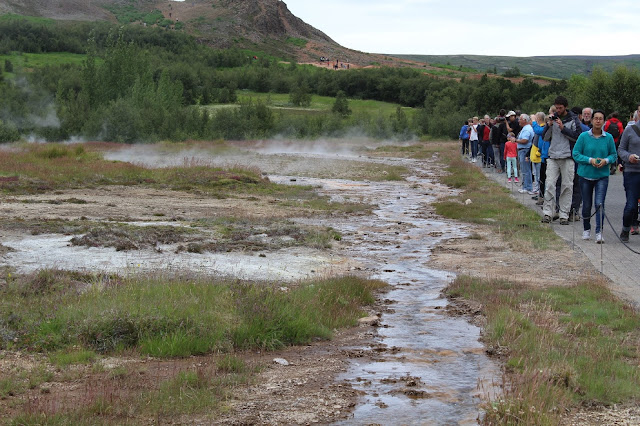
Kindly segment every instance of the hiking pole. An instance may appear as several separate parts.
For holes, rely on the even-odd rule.
[[[601,244],[600,242],[601,249],[600,258],[601,274],[603,274],[603,248],[604,238],[603,234],[604,228],[604,217],[605,219],[603,206],[602,204],[600,209],[601,219],[601,230],[600,228],[601,234]]]

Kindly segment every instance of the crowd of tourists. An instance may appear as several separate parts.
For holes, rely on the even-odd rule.
[[[570,221],[583,220],[583,239],[591,240],[591,218],[595,216],[595,242],[604,243],[602,234],[605,200],[610,176],[620,170],[623,174],[626,202],[623,214],[620,241],[627,243],[630,235],[639,235],[638,225],[640,198],[640,103],[625,127],[616,111],[606,116],[604,111],[588,107],[578,107],[568,108],[568,99],[559,95],[547,113],[539,112],[530,115],[516,111],[501,110],[496,118],[486,115],[482,118],[474,117],[465,122],[460,131],[461,153],[474,163],[481,161],[483,167],[490,167],[501,173],[506,173],[508,181],[522,186],[517,191],[531,195],[543,209],[542,223],[550,223],[558,218],[561,225],[568,225]]]

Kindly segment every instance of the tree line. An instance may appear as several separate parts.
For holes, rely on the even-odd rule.
[[[132,142],[163,140],[266,138],[277,134],[291,137],[340,136],[356,130],[371,137],[405,139],[415,136],[455,138],[462,122],[473,115],[486,114],[495,115],[500,108],[515,109],[530,112],[547,109],[557,94],[565,94],[573,105],[592,106],[624,114],[635,109],[640,97],[640,71],[621,67],[609,74],[597,68],[591,76],[578,76],[541,85],[526,77],[517,83],[507,79],[484,76],[480,79],[465,78],[458,80],[434,77],[412,68],[351,69],[345,72],[305,66],[234,49],[216,50],[200,44],[192,37],[180,31],[136,26],[118,27],[108,23],[41,23],[17,18],[0,21],[0,53],[17,52],[29,53],[66,52],[87,54],[83,65],[65,64],[38,68],[9,77],[6,63],[0,86],[0,141],[6,141],[29,135],[50,140],[63,140],[76,136],[97,140]],[[289,93],[292,105],[307,105],[313,95],[336,97],[338,106],[325,113],[292,115],[274,111],[267,105],[250,102],[237,108],[204,109],[200,105],[236,103],[238,91],[243,89],[265,93]],[[368,99],[388,102],[417,109],[410,118],[401,108],[389,116],[351,113],[344,99]]]

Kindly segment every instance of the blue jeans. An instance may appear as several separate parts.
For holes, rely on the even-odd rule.
[[[478,140],[470,140],[471,146],[472,158],[476,158],[478,153]]]
[[[623,174],[623,179],[626,196],[626,203],[623,214],[623,230],[629,231],[635,217],[637,217],[638,211],[638,200],[640,197],[640,172],[625,172]]]
[[[523,189],[529,191],[533,191],[532,182],[531,162],[525,160],[530,149],[518,149],[518,157],[523,178]]]
[[[592,207],[594,199],[594,193],[595,191],[596,229],[596,233],[602,233],[602,219],[604,215],[604,204],[608,187],[609,177],[607,176],[596,180],[591,180],[580,177],[579,180],[582,197],[582,206],[583,228],[585,230],[590,230],[591,226],[590,219]]]
[[[509,178],[514,177],[518,177],[517,161],[516,157],[507,157],[506,162],[507,167],[506,168],[507,177]]]
[[[541,164],[543,163],[531,163],[532,167],[532,171],[535,178],[535,186],[534,190],[538,192],[541,190],[540,180],[541,174]]]

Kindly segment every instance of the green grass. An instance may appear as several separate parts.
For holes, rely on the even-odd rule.
[[[78,350],[66,351],[63,350],[52,353],[49,357],[51,364],[61,367],[77,364],[88,364],[94,361],[96,357],[96,353],[92,351],[88,350]]]
[[[560,414],[578,405],[609,405],[639,400],[640,396],[640,372],[638,368],[640,332],[640,314],[611,294],[604,282],[593,281],[570,287],[555,287],[536,289],[502,280],[489,280],[460,276],[447,289],[447,296],[454,298],[459,297],[481,303],[487,320],[483,341],[492,350],[500,350],[505,357],[505,364],[513,381],[506,387],[504,396],[488,406],[486,424],[557,424]]]
[[[479,72],[476,69],[468,67],[465,67],[461,65],[455,66],[456,65],[447,64],[431,63],[430,65],[434,67],[457,71],[468,73],[475,73]]]
[[[304,39],[295,37],[288,37],[286,40],[286,42],[302,48],[306,47],[308,41]]]
[[[308,282],[284,292],[277,286],[200,279],[158,278],[125,278],[82,275],[58,271],[41,271],[34,275],[22,277],[6,277],[8,284],[0,289],[0,323],[17,336],[16,342],[4,343],[5,349],[27,349],[51,352],[51,361],[58,365],[90,362],[96,353],[118,353],[124,350],[134,350],[145,355],[174,358],[235,349],[275,349],[288,345],[309,343],[314,338],[330,338],[334,329],[354,325],[364,313],[360,307],[374,302],[373,291],[383,286],[380,282],[348,277]]]
[[[0,21],[9,21],[16,20],[27,21],[33,23],[44,25],[49,25],[57,23],[54,19],[40,17],[30,16],[26,16],[14,14],[6,13],[8,14],[0,14]]]
[[[8,75],[14,75],[19,71],[24,71],[36,68],[42,68],[48,66],[55,66],[67,64],[76,65],[81,65],[86,59],[86,55],[64,52],[53,52],[49,53],[13,53],[0,55],[0,65],[4,66],[5,60],[9,60],[13,64],[14,72]],[[102,61],[102,59],[98,59],[98,61]]]
[[[447,165],[447,170],[450,174],[440,179],[444,184],[463,191],[460,195],[435,203],[436,212],[442,216],[466,222],[489,225],[496,232],[503,236],[505,240],[515,248],[526,248],[530,251],[550,250],[557,250],[564,247],[561,240],[550,227],[540,223],[540,216],[511,197],[507,189],[485,177],[479,168],[463,160],[457,150],[457,145],[452,143],[448,149],[442,151],[444,160]],[[472,204],[464,204],[467,199],[471,200]]]
[[[293,107],[289,101],[289,94],[262,93],[243,90],[238,92],[238,103],[246,103],[250,101],[256,102],[260,101],[274,108],[286,108],[291,110],[325,112],[330,112],[336,98],[325,96],[313,95],[310,107]],[[349,99],[349,105],[354,115],[361,114],[381,114],[389,116],[395,113],[399,105],[393,103],[371,100]],[[410,119],[415,111],[413,108],[402,107]]]
[[[182,191],[195,191],[220,198],[242,194],[268,195],[287,200],[296,200],[303,203],[319,199],[312,188],[307,186],[283,185],[273,183],[262,177],[259,170],[238,167],[220,168],[198,164],[156,169],[148,168],[124,162],[108,161],[102,158],[102,148],[98,145],[66,145],[56,144],[38,145],[23,145],[20,149],[0,152],[0,175],[19,178],[15,181],[1,183],[0,191],[11,194],[21,194],[40,193],[69,188],[83,188],[103,185],[150,186],[158,188]],[[325,204],[330,208],[339,208],[339,203],[329,203],[325,196]]]

